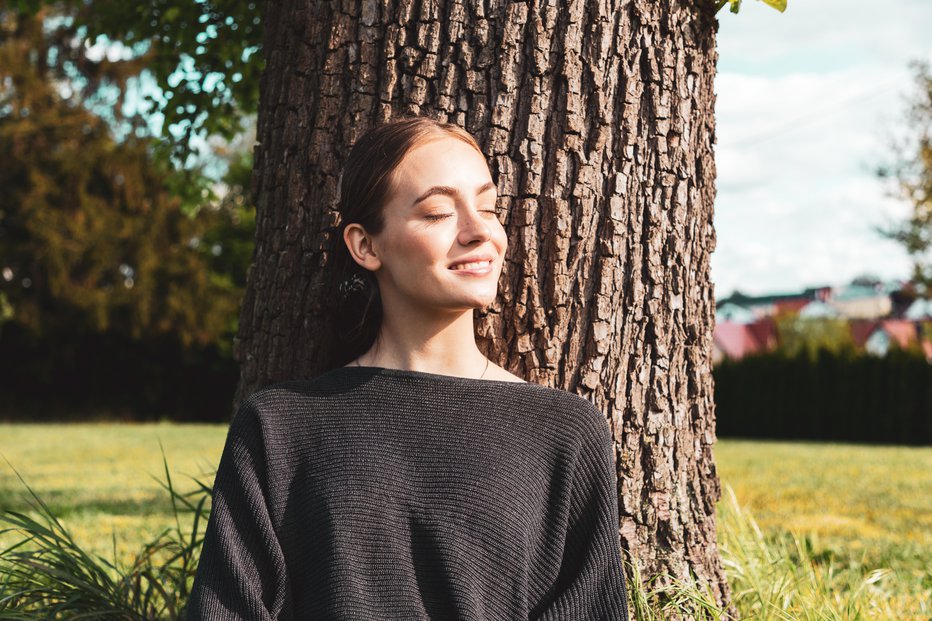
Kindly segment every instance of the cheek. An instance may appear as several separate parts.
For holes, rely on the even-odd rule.
[[[423,228],[412,227],[394,239],[388,251],[391,256],[396,258],[393,262],[425,267],[429,266],[429,264],[445,257],[446,251],[442,242],[442,235],[435,231],[431,231]]]

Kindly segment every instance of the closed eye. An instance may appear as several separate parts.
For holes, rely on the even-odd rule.
[[[454,215],[455,214],[446,213],[442,214],[437,214],[425,215],[424,218],[428,220],[435,221]],[[487,213],[492,214],[497,216],[498,212],[494,209],[487,210],[479,210],[483,213]]]

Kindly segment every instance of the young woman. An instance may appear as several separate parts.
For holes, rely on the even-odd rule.
[[[278,383],[253,393],[234,415],[214,482],[212,507],[187,612],[188,620],[503,620],[627,621],[628,613],[618,533],[617,493],[611,435],[606,419],[588,400],[569,392],[525,381],[488,360],[476,346],[472,310],[493,303],[507,247],[494,183],[480,147],[463,128],[422,117],[404,117],[369,130],[352,146],[341,181],[339,232],[328,268],[338,281],[334,323],[341,344],[332,369],[314,378]]]

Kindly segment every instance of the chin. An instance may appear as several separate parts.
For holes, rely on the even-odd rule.
[[[451,306],[455,305],[462,308],[481,309],[493,303],[496,297],[494,293],[490,296],[487,295],[481,296],[461,297],[451,300]]]

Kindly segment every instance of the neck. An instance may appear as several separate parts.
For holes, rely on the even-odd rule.
[[[472,309],[436,316],[401,317],[397,314],[384,314],[377,340],[371,348],[357,359],[359,365],[384,367],[470,377],[478,377],[485,372],[489,362],[476,345]]]

